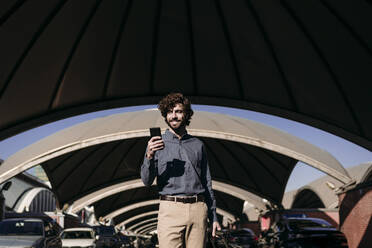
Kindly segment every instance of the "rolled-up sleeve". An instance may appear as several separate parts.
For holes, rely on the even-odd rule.
[[[147,159],[146,154],[145,152],[145,154],[142,166],[141,167],[141,178],[145,186],[151,186],[157,174],[157,169],[156,162],[157,160],[153,158],[154,159]]]

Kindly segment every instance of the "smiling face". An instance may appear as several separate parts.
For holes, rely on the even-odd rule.
[[[186,115],[185,113],[183,104],[177,103],[172,110],[171,108],[167,113],[166,117],[166,121],[168,125],[171,129],[177,133],[184,130],[186,126]]]

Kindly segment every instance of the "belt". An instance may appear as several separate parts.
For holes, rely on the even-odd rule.
[[[186,203],[204,202],[205,200],[205,199],[204,195],[186,196],[176,196],[160,195],[160,200],[170,201]]]

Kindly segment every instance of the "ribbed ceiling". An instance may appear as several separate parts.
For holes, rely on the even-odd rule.
[[[69,116],[112,107],[156,104],[161,96],[172,91],[180,91],[191,97],[193,103],[226,106],[249,109],[281,116],[315,126],[350,140],[372,151],[372,111],[368,100],[372,91],[372,8],[371,1],[358,0],[350,1],[327,0],[311,1],[283,0],[279,1],[243,0],[230,1],[226,0],[187,1],[171,0],[113,0],[109,1],[97,0],[76,1],[68,0],[17,0],[1,0],[0,5],[0,139],[5,138],[39,125]]]

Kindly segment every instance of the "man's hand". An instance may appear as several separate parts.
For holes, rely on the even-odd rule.
[[[220,230],[219,231],[221,230],[221,226],[220,226],[219,222],[215,221],[213,222],[212,233],[212,237],[216,237],[216,230]]]
[[[161,137],[159,136],[153,136],[148,142],[146,155],[147,159],[152,159],[154,155],[157,150],[160,150],[164,148],[164,143]]]

